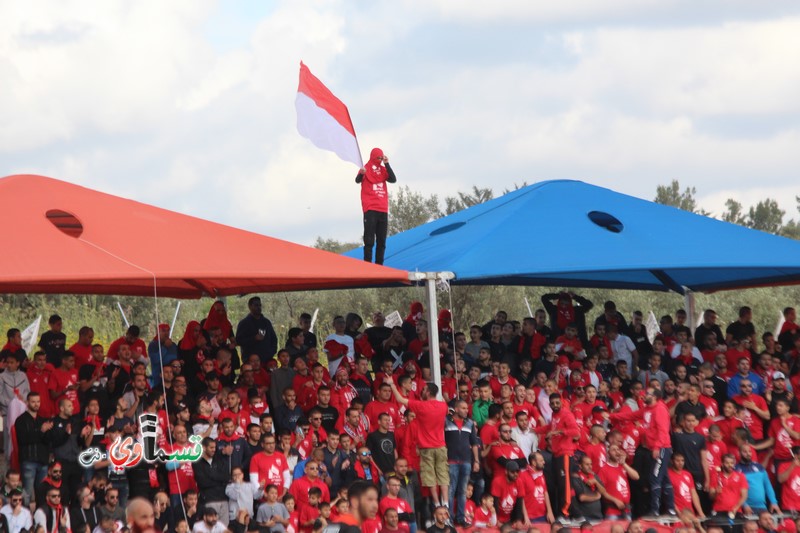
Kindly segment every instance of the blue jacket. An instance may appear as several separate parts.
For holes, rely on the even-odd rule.
[[[765,392],[765,385],[761,377],[751,371],[747,377],[751,382],[753,386],[752,394],[763,395]],[[733,377],[731,377],[728,383],[728,397],[730,398],[740,394],[740,383],[744,378],[737,372]]]
[[[148,354],[151,365],[151,385],[154,387],[161,384],[161,364],[167,365],[178,358],[177,345],[173,343],[169,348],[161,343],[161,363],[159,360],[159,341],[153,339],[148,345]]]
[[[755,511],[767,509],[769,505],[774,504],[778,505],[775,493],[765,468],[759,463],[755,462],[749,463],[740,463],[736,465],[736,470],[744,475],[748,483],[748,496],[745,504]]]

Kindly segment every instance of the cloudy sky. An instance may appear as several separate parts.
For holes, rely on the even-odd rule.
[[[651,200],[657,186],[673,179],[696,186],[702,206],[719,213],[727,196],[749,204],[770,194],[794,217],[794,194],[800,194],[800,5],[795,2],[611,0],[468,2],[441,0],[377,2],[287,0],[53,1],[0,1],[0,175],[33,172],[308,245],[319,235],[355,241],[360,234],[359,189],[353,182],[356,167],[318,149],[296,132],[294,102],[301,59],[349,106],[363,151],[380,145],[390,157],[401,182],[420,192],[445,196],[476,185],[500,191],[517,183],[563,178],[579,179]]]

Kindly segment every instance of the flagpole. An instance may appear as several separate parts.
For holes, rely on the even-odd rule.
[[[359,160],[361,161],[361,165],[360,169],[364,167],[362,151],[361,153],[360,146],[354,126],[353,125],[353,130],[354,134],[353,136],[355,140],[359,156]],[[353,122],[349,112],[349,109],[346,109],[348,118],[352,127],[353,123]]]

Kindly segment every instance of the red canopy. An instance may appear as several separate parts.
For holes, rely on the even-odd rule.
[[[376,265],[173,212],[46,177],[31,175],[16,175],[0,179],[2,254],[0,258],[0,293],[78,293],[152,296],[155,278],[159,296],[182,298],[212,297],[247,293],[375,286],[408,282],[407,272]]]

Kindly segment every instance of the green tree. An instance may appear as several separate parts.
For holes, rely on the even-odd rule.
[[[760,201],[754,206],[750,207],[748,212],[746,225],[751,228],[774,234],[779,234],[783,226],[783,219],[785,212],[778,205],[777,201],[768,197],[767,199]]]
[[[800,240],[800,222],[790,219],[783,227],[781,230],[781,235],[797,240]],[[795,196],[796,204],[796,208],[799,213],[800,211],[800,196]]]
[[[656,198],[653,200],[657,203],[674,207],[694,213],[709,216],[708,212],[698,207],[695,196],[696,192],[696,187],[687,187],[681,193],[681,188],[678,180],[672,180],[670,185],[661,185],[657,186]]]
[[[746,225],[746,219],[743,213],[743,207],[741,203],[733,199],[729,199],[725,201],[726,209],[723,213],[722,220],[731,223],[742,225]]]
[[[527,181],[524,181],[520,184],[514,183],[513,188],[509,189],[510,188],[505,188],[503,192],[503,195],[507,194],[510,192],[515,191],[528,186],[529,185]]]
[[[494,195],[492,189],[488,188],[480,188],[473,185],[471,192],[464,193],[459,191],[456,197],[445,197],[445,214],[449,215],[475,205],[480,204],[493,199]]]
[[[339,254],[355,249],[362,245],[362,243],[354,242],[344,242],[331,238],[325,238],[318,236],[312,247],[319,249]]]
[[[407,186],[401,186],[390,198],[389,203],[390,211],[388,233],[393,235],[424,224],[440,217],[441,213],[437,195],[426,196],[420,193],[413,191]]]

